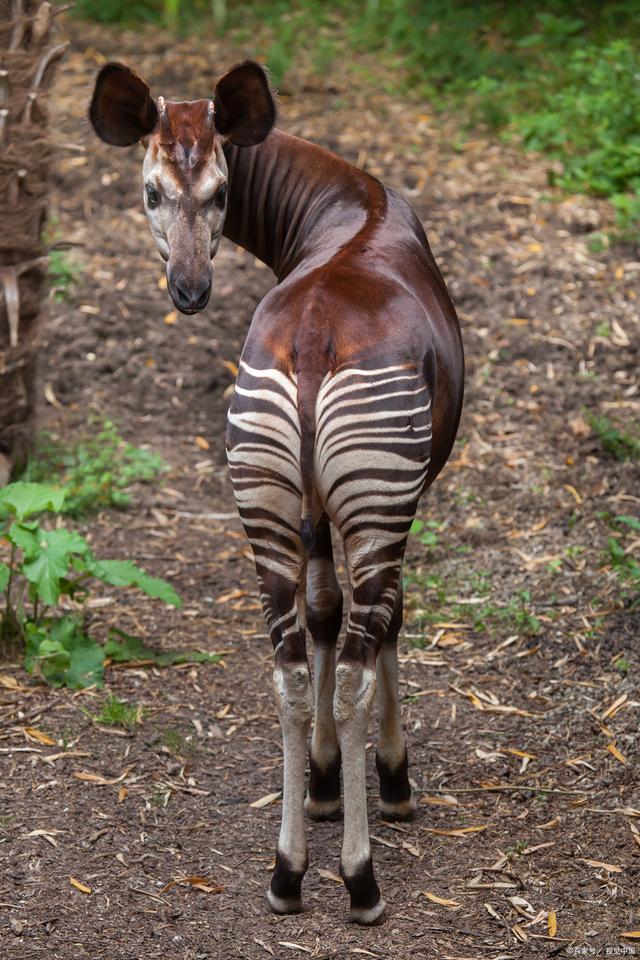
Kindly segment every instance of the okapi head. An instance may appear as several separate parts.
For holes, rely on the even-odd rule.
[[[223,148],[225,142],[240,147],[254,146],[264,140],[275,123],[275,103],[264,70],[256,63],[248,61],[233,68],[218,81],[212,100],[174,102],[151,98],[148,84],[127,67],[118,63],[109,63],[102,67],[97,77],[88,116],[96,133],[106,143],[122,147],[142,142],[146,149],[143,170],[145,212],[159,253],[167,263],[168,288],[176,308],[186,314],[195,314],[207,305],[212,287],[212,259],[216,254],[226,215],[228,170]]]

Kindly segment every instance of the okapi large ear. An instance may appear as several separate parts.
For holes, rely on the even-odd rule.
[[[276,120],[276,110],[274,98],[264,69],[257,62],[247,61],[232,68],[217,83],[214,98],[216,130],[235,146],[251,146],[262,142],[271,130]]]
[[[129,146],[139,141],[153,130],[157,123],[158,113],[156,105],[150,94],[148,85],[130,69],[123,64],[112,62],[103,66],[98,74],[89,110],[89,119],[97,135],[106,143],[118,146]]]

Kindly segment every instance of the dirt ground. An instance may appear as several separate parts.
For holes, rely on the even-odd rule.
[[[72,439],[93,410],[113,418],[128,441],[153,447],[171,466],[161,485],[141,487],[129,511],[104,513],[85,526],[99,555],[131,558],[172,583],[185,599],[180,612],[123,591],[91,615],[98,637],[114,622],[158,647],[225,651],[222,664],[161,669],[145,666],[107,670],[107,690],[145,711],[133,733],[94,722],[107,691],[52,691],[6,663],[0,673],[0,956],[8,959],[208,960],[371,957],[388,960],[630,955],[640,938],[639,614],[605,553],[613,516],[640,514],[639,464],[614,460],[585,422],[584,408],[630,427],[640,420],[638,368],[640,255],[627,247],[591,252],[590,231],[608,226],[609,208],[586,198],[563,199],[548,184],[546,164],[507,145],[467,135],[453,117],[434,117],[426,104],[388,95],[371,83],[371,65],[327,78],[299,68],[283,94],[280,126],[333,148],[403,192],[422,217],[460,314],[468,362],[466,407],[453,458],[422,506],[429,544],[412,537],[406,571],[408,611],[401,644],[403,712],[420,812],[414,823],[388,826],[377,819],[373,752],[370,748],[370,820],[377,875],[389,908],[387,923],[369,930],[352,926],[337,871],[341,824],[309,824],[311,866],[304,885],[305,913],[278,919],[263,904],[279,825],[280,801],[250,806],[281,788],[281,745],[270,680],[272,658],[258,603],[251,560],[234,509],[224,458],[225,412],[250,314],[273,281],[269,271],[226,243],[217,257],[213,301],[200,317],[174,316],[141,209],[140,153],[97,144],[83,119],[93,72],[105,57],[123,59],[172,99],[210,94],[216,76],[243,54],[203,40],[170,45],[160,33],[120,33],[72,24],[72,46],[60,72],[53,122],[60,149],[52,189],[52,209],[60,236],[71,242],[82,272],[67,301],[52,305],[43,369],[42,425]],[[631,553],[640,542],[630,529],[623,546]],[[51,738],[50,746],[24,732],[28,726]]]

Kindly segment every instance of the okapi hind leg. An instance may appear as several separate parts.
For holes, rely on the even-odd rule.
[[[366,744],[369,719],[376,692],[376,659],[388,630],[396,604],[401,557],[393,557],[397,547],[376,549],[374,540],[370,550],[355,558],[350,555],[349,542],[345,543],[352,587],[352,599],[345,642],[337,664],[334,712],[342,757],[344,789],[344,831],[340,871],[350,896],[352,921],[366,925],[378,923],[383,919],[385,904],[375,879],[368,830],[366,783]]]
[[[333,702],[335,687],[336,647],[342,621],[343,595],[336,576],[333,559],[330,524],[325,515],[318,523],[314,543],[307,569],[307,623],[314,641],[314,677],[315,713],[310,756],[310,776],[308,793],[305,802],[305,809],[311,818],[317,820],[336,820],[341,816],[340,785],[340,753],[333,711]]]
[[[376,757],[376,763],[380,784],[380,814],[383,820],[395,821],[412,819],[415,815],[416,804],[408,777],[408,759],[405,736],[401,725],[398,682],[397,643],[403,617],[403,606],[402,587],[400,586],[388,631],[379,651],[377,661],[379,733]]]
[[[313,696],[306,650],[305,626],[297,604],[298,585],[283,578],[270,576],[268,590],[265,595],[265,583],[261,583],[263,603],[275,651],[273,682],[283,741],[283,794],[281,827],[277,849],[275,866],[267,896],[267,901],[271,909],[278,914],[298,913],[302,910],[301,883],[309,865],[304,823],[304,792],[307,744],[313,708]]]

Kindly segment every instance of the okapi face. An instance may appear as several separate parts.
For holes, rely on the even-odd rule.
[[[227,204],[227,165],[223,149],[225,142],[244,148],[258,144],[268,135],[275,121],[275,105],[265,73],[258,64],[248,61],[233,68],[218,81],[213,100],[173,102],[152,98],[147,84],[127,67],[118,63],[108,63],[98,73],[88,116],[97,135],[106,143],[125,147],[141,141],[146,148],[143,169],[145,211],[157,249],[167,264],[168,288],[176,308],[186,314],[194,314],[207,306],[212,286],[212,259],[216,254],[225,219]]]

